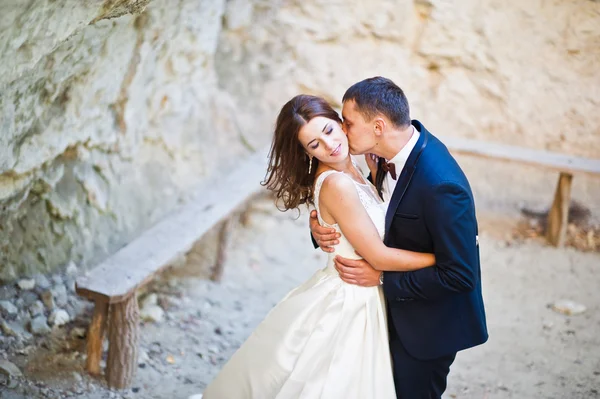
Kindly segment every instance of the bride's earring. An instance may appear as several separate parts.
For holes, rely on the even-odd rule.
[[[311,156],[309,156],[309,166],[308,173],[310,176],[312,168],[312,163],[313,157]]]

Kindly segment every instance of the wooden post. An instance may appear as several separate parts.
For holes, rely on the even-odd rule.
[[[107,364],[107,380],[109,388],[124,389],[131,385],[137,366],[138,343],[139,337],[139,311],[137,298],[134,292],[130,297],[119,303],[112,304],[110,309],[109,344],[109,350]]]
[[[232,221],[228,219],[222,222],[218,236],[217,253],[215,264],[212,270],[210,279],[213,281],[220,281],[222,276],[223,270],[226,254],[227,244],[228,244]]]
[[[106,323],[108,311],[108,302],[97,299],[95,302],[94,312],[87,336],[87,351],[86,368],[91,375],[98,375],[101,373],[100,366],[100,361],[102,357],[103,341],[106,328]]]
[[[565,242],[568,223],[568,216],[571,193],[572,179],[572,174],[561,172],[559,178],[552,207],[548,215],[546,238],[551,244],[557,247],[563,246]]]

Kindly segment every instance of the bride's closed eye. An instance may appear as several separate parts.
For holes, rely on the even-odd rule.
[[[329,135],[333,132],[333,128],[332,127],[328,127],[330,128],[324,133],[328,135]],[[313,150],[318,148],[319,143],[315,143],[317,144],[310,146],[311,150],[312,148]]]

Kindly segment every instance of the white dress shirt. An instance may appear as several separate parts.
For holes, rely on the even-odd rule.
[[[406,163],[420,136],[420,132],[413,127],[413,133],[407,144],[388,162],[394,163],[397,177],[398,179]],[[388,172],[383,183],[382,190],[383,198],[385,202],[389,202],[391,198],[397,183],[397,180],[395,180],[391,177],[391,173]]]

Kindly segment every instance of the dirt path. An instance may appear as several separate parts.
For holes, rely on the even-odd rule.
[[[271,202],[261,201],[251,215],[249,227],[236,230],[221,283],[214,283],[195,276],[191,268],[179,270],[167,283],[158,286],[160,303],[167,309],[165,322],[145,324],[142,329],[142,352],[133,390],[110,392],[97,380],[87,377],[82,370],[82,343],[57,350],[40,348],[26,360],[13,359],[32,382],[4,391],[2,398],[44,397],[117,398],[185,398],[201,391],[274,304],[288,291],[324,265],[325,254],[311,249],[305,215],[294,221],[290,215],[274,211]],[[481,218],[481,244],[484,288],[490,334],[490,341],[482,346],[460,353],[451,371],[446,398],[548,398],[600,398],[600,255],[547,247],[536,242],[508,246],[502,238],[504,231],[489,216]],[[548,305],[560,299],[569,299],[586,305],[587,309],[581,316],[566,316],[549,309]],[[51,357],[54,367],[45,367]]]

